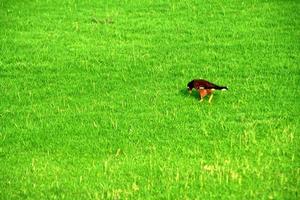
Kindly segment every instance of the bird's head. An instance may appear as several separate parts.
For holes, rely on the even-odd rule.
[[[190,81],[187,85],[187,89],[189,93],[191,93],[194,86],[193,83],[195,81]]]

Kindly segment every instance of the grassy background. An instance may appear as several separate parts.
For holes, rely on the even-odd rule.
[[[299,141],[299,52],[299,5],[296,1],[264,0],[230,1],[186,0],[179,1],[167,0],[81,1],[69,0],[33,1],[7,0],[0,3],[0,199],[201,199],[299,199],[300,178]],[[190,97],[185,90],[187,82],[194,78],[204,78],[221,85],[227,85],[230,91],[216,94],[211,105],[206,102],[199,103],[196,92]]]

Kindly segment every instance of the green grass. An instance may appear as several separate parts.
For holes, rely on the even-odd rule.
[[[175,1],[171,0],[77,1],[7,0],[0,3],[0,199],[299,199],[300,191],[299,93],[300,73],[299,66],[300,56],[299,3],[295,1],[266,0],[228,1],[189,0]],[[190,97],[186,91],[186,85],[192,78],[203,78],[230,88],[228,92],[217,92],[210,105],[207,101],[200,103],[195,92]]]

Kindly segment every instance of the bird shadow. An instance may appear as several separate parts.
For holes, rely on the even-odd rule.
[[[197,91],[193,90],[192,91],[190,94],[189,91],[185,88],[183,89],[182,89],[178,92],[182,95],[180,96],[187,97],[192,97],[196,99],[197,100],[199,100],[199,93]]]

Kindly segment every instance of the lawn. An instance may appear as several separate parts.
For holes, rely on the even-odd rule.
[[[8,0],[0,2],[0,199],[300,199],[300,141],[299,137],[300,111],[300,58],[300,3],[292,0],[164,0],[90,0],[86,1],[66,0]],[[186,83],[195,78],[203,78],[229,88],[226,92],[216,91],[211,104],[206,100],[200,104],[196,90],[190,96],[186,90]]]

